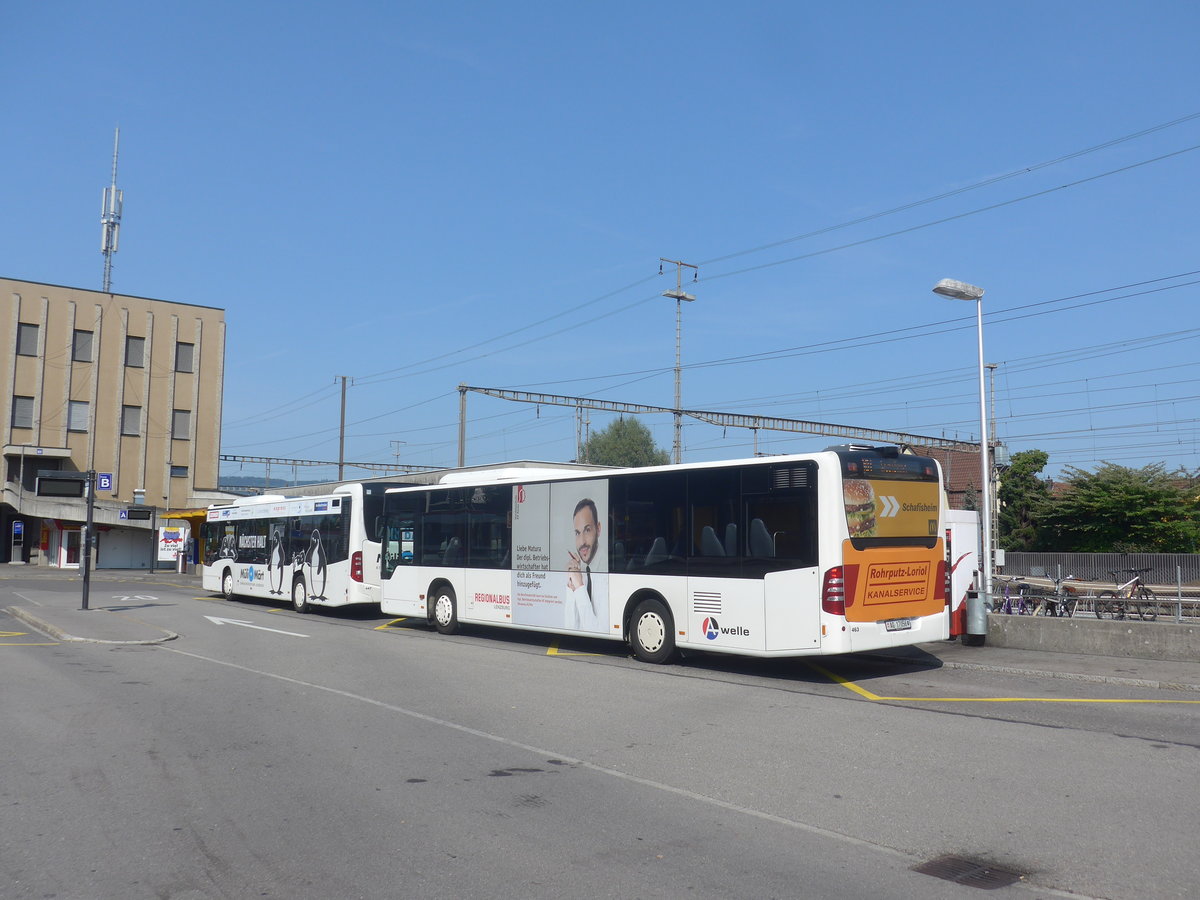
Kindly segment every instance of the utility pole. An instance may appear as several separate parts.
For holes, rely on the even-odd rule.
[[[400,460],[401,447],[407,443],[401,440],[391,440],[390,443],[396,463],[396,469],[399,470],[400,466],[399,460]]]
[[[698,266],[680,261],[660,258],[660,275],[663,274],[662,263],[674,264],[677,269],[677,286],[675,290],[662,292],[662,296],[676,300],[676,320],[674,386],[675,390],[673,415],[674,419],[673,459],[674,464],[681,464],[682,450],[681,356],[681,309],[682,301],[694,302],[696,297],[682,291],[682,268],[686,267],[694,269],[693,282],[698,278]]]
[[[96,474],[94,470],[89,470],[85,475],[85,489],[87,493],[87,499],[86,514],[82,552],[82,565],[83,571],[82,586],[81,609],[88,610],[89,606],[91,568],[93,534],[95,533],[94,514],[94,498],[96,479]]]
[[[999,520],[998,503],[998,476],[999,472],[994,451],[989,447],[989,483],[987,487],[990,501],[991,525],[990,529],[992,546],[990,551],[994,560],[999,543],[998,532]],[[989,408],[990,427],[989,432],[993,445],[999,444],[996,434],[995,397],[995,374],[998,364],[985,364],[989,377],[989,391],[990,395]]]
[[[576,450],[575,461],[579,463],[587,462],[584,458],[584,446],[582,434],[583,430],[583,407],[578,404],[575,408],[576,436]]]
[[[346,405],[346,393],[348,376],[335,376],[335,381],[340,379],[341,385],[341,396],[339,438],[338,469],[338,481],[344,479],[344,462],[345,425]]]
[[[468,386],[460,382],[458,389],[460,396],[458,447],[458,467],[461,468],[465,467],[466,448],[466,426],[467,404],[467,394]]]

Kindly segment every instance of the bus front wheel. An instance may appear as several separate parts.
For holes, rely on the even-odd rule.
[[[299,613],[307,613],[310,608],[307,589],[303,579],[298,578],[293,581],[291,596],[292,604],[295,611]]]
[[[226,600],[232,600],[234,597],[234,581],[231,570],[225,569],[222,577],[221,588],[222,594]]]
[[[634,612],[630,627],[630,641],[633,653],[639,659],[647,663],[660,664],[669,662],[675,655],[674,625],[670,613],[663,603],[656,599],[647,599],[639,603]]]
[[[449,585],[442,585],[434,593],[432,608],[434,626],[440,634],[454,634],[458,626],[457,618],[455,593]]]

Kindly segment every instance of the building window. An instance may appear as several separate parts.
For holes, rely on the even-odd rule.
[[[93,361],[93,331],[75,330],[73,337],[73,350],[72,360],[79,362],[89,362]]]
[[[183,343],[181,342],[176,344],[175,364],[175,371],[183,373],[192,373],[194,370],[193,366],[195,345],[191,343]]]
[[[73,432],[87,432],[89,429],[90,417],[90,404],[85,401],[70,401],[68,412],[68,431]]]
[[[140,430],[141,408],[137,406],[122,406],[121,434],[126,435],[140,435]]]
[[[38,352],[39,325],[30,323],[18,323],[17,354],[24,356],[36,356]]]
[[[170,468],[170,477],[175,478],[175,477],[184,478],[188,477],[188,473],[189,471],[187,466],[179,465],[172,465]]]
[[[144,367],[145,345],[145,337],[126,336],[126,344],[125,365],[129,367]]]
[[[11,423],[11,427],[31,429],[33,426],[34,397],[14,396]]]
[[[190,420],[191,412],[188,410],[177,410],[173,410],[172,425],[172,436],[174,439],[185,440],[190,439]]]

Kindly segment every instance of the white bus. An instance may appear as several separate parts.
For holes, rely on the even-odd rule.
[[[307,612],[312,605],[336,607],[353,604],[380,603],[380,546],[378,531],[385,491],[396,483],[354,483],[341,484],[328,494],[319,496],[256,496],[209,508],[203,531],[202,587],[231,599],[237,595],[275,600],[287,599],[298,612]]]
[[[899,453],[897,448],[844,447],[806,455],[607,471],[585,475],[502,482],[497,480],[390,489],[385,496],[382,613],[425,619],[441,633],[452,633],[461,622],[627,641],[636,657],[651,663],[668,662],[680,648],[766,657],[846,653],[946,639],[950,632],[945,583],[944,504],[940,467],[934,459]]]

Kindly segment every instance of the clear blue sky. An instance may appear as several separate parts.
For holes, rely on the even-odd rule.
[[[1181,2],[791,3],[82,3],[7,3],[0,12],[4,198],[0,229],[0,275],[100,289],[99,196],[109,181],[114,126],[120,125],[124,220],[112,281],[116,292],[225,308],[228,328],[223,453],[336,460],[340,393],[334,377],[349,376],[345,459],[450,466],[457,460],[458,383],[671,406],[675,340],[674,273],[658,277],[659,256],[700,264],[683,320],[683,406],[978,439],[974,306],[930,293],[943,276],[984,286],[986,358],[994,363],[997,434],[1014,451],[1038,446],[1051,454],[1050,474],[1068,465],[1200,466],[1200,203],[1200,6]],[[574,413],[470,396],[468,463],[575,457]],[[685,460],[735,458],[754,452],[750,432],[687,423]],[[759,433],[762,452],[817,450],[834,441],[818,435]],[[646,418],[660,447],[671,448],[671,416]]]

